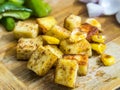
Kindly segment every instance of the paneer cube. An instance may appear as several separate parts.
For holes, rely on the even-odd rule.
[[[57,25],[57,23],[56,19],[52,16],[47,16],[49,17],[38,18],[37,21],[39,25],[39,26],[42,30],[43,33],[45,33],[49,31],[56,23]]]
[[[78,66],[76,61],[67,59],[59,59],[59,60],[56,66],[55,79],[55,83],[63,85],[69,87],[74,88],[75,86],[76,79],[77,75]]]
[[[83,32],[78,29],[74,29],[71,34],[69,39],[71,43],[72,42],[75,43],[83,39],[86,39],[87,35],[87,33],[85,32]]]
[[[67,54],[66,56],[65,54],[63,58],[65,59],[76,60],[78,64],[78,75],[82,76],[80,75],[86,75],[88,71],[88,55],[74,54]]]
[[[57,58],[62,58],[63,54],[63,53],[57,46],[53,45],[46,45],[45,48],[46,48],[52,52],[53,54],[57,56]]]
[[[57,58],[57,56],[52,53],[53,52],[48,49],[42,46],[41,46],[37,49],[36,50],[32,55],[29,61],[28,62],[27,66],[30,70],[34,71],[37,75],[42,76],[43,76],[48,73],[48,72],[54,64],[56,62]]]
[[[57,56],[57,58],[62,58],[63,54],[63,53],[57,46],[53,45],[47,45],[44,47],[48,49],[53,53],[55,53],[53,54]],[[53,66],[54,67],[56,67],[58,60],[57,60]]]
[[[42,35],[43,40],[48,44],[59,44],[60,42],[60,40],[55,37],[46,35]]]
[[[95,18],[90,18],[86,20],[86,24],[87,23],[98,28],[100,31],[102,30],[101,27],[100,21],[99,23]]]
[[[76,28],[80,27],[81,23],[81,17],[71,14],[72,15],[70,15],[65,19],[64,23],[64,27],[69,30],[71,31]]]
[[[34,38],[38,36],[39,30],[38,24],[34,22],[26,21],[18,21],[18,22],[15,27],[13,33],[14,31],[14,36],[18,39],[22,37],[25,38]]]
[[[99,29],[98,28],[87,23],[85,23],[80,26],[80,30],[87,33],[87,40],[91,42],[91,38],[94,34],[95,35],[99,34]]]
[[[80,40],[79,42],[73,43],[69,42],[69,39],[65,39],[67,40],[62,40],[60,44],[60,48],[63,53],[68,54],[85,54],[89,56],[93,55],[92,54],[91,46],[89,42],[85,39]]]
[[[61,40],[69,37],[70,35],[70,31],[69,31],[64,28],[57,25],[54,25],[56,26],[52,26],[54,27],[45,34],[48,35],[49,35],[57,38]]]
[[[17,45],[17,59],[24,60],[28,60],[32,54],[38,47],[38,46],[43,45],[42,37],[38,36],[40,37],[34,38],[20,38]]]

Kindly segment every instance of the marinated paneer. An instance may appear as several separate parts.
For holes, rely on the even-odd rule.
[[[50,31],[52,27],[57,24],[57,23],[56,19],[52,16],[47,16],[49,17],[38,18],[37,21],[39,25],[39,26],[41,29],[43,33],[45,33],[49,31],[49,29]]]
[[[62,58],[63,54],[63,52],[55,45],[46,45],[45,48],[49,49],[53,54],[57,56],[57,58]]]
[[[14,36],[18,39],[22,37],[25,38],[34,38],[38,36],[39,31],[38,24],[34,23],[36,22],[24,21],[19,21],[16,25],[13,32],[14,32]]]
[[[74,88],[75,86],[76,79],[77,75],[78,66],[76,61],[68,59],[59,59],[59,60],[56,66],[55,77],[55,83],[63,85],[69,87]]]
[[[88,71],[88,55],[74,54],[67,54],[66,56],[65,54],[63,58],[65,59],[76,60],[78,64],[78,75],[83,76],[81,75],[86,75]]]
[[[89,42],[85,39],[80,40],[79,42],[73,43],[69,42],[69,40],[67,39],[65,39],[61,41],[60,46],[61,51],[65,54],[85,54],[89,56],[93,55],[92,54],[91,46]]]
[[[22,60],[28,60],[31,56],[32,54],[38,47],[39,46],[43,45],[42,37],[40,36],[36,38],[23,38],[19,39],[17,46],[17,59]]]
[[[60,40],[64,39],[69,38],[71,32],[64,28],[60,26],[56,25],[52,27],[51,30],[50,30],[45,34],[48,35],[58,38]]]
[[[64,27],[69,30],[72,31],[76,28],[79,28],[81,24],[81,17],[73,14],[69,15],[69,16],[65,18],[64,23]]]
[[[40,46],[32,55],[29,61],[28,62],[27,67],[31,70],[33,71],[40,76],[43,76],[48,73],[48,72],[57,60],[57,56],[55,55],[53,54],[55,53],[51,53],[53,52],[48,49],[42,46]]]
[[[57,22],[53,16],[44,17],[36,19],[37,23],[32,24],[32,21],[30,25],[28,21],[27,25],[26,22],[22,22],[23,26],[22,28],[22,25],[17,25],[17,29],[15,29],[14,33],[16,36],[16,38],[20,38],[18,42],[17,49],[17,58],[23,60],[27,59],[28,60],[27,67],[35,73],[40,76],[45,76],[50,70],[51,69],[55,70],[55,75],[54,80],[56,84],[58,84],[66,86],[71,88],[75,88],[75,84],[77,75],[82,76],[89,74],[88,70],[89,62],[89,58],[94,55],[95,52],[98,53],[95,55],[99,55],[102,62],[105,66],[109,66],[114,64],[116,59],[112,56],[107,54],[103,54],[106,48],[105,42],[105,38],[101,31],[101,26],[99,22],[95,19],[88,19],[84,22],[86,23],[81,23],[81,17],[72,14],[65,19],[64,23],[64,27],[57,25]],[[35,28],[35,27],[39,29],[40,30],[35,29],[34,28],[35,32],[29,32],[28,34],[28,31],[30,27]],[[32,34],[37,33],[36,36]],[[38,32],[40,32],[39,35],[38,37]],[[93,51],[95,51],[94,53],[92,54]],[[19,28],[21,27],[22,29]],[[21,24],[21,20],[20,23]]]

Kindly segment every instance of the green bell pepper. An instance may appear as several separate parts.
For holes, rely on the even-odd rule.
[[[7,18],[2,18],[2,20],[0,21],[2,25],[6,28],[7,31],[12,31],[14,29],[15,25],[15,20],[14,19],[10,17],[5,17]]]
[[[43,17],[49,15],[50,11],[51,13],[51,9],[50,5],[43,0],[26,0],[26,2],[25,2],[27,6],[33,10],[33,15],[35,15],[37,17]]]

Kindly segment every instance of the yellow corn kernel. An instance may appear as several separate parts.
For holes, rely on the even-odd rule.
[[[106,46],[105,44],[92,43],[91,44],[92,49],[98,53],[99,54],[103,54],[104,50],[105,52]]]
[[[105,54],[102,54],[101,56],[101,60],[105,66],[110,66],[114,64],[115,62],[115,58],[113,56]]]
[[[88,70],[88,66],[86,65],[79,65],[78,74],[83,76],[87,74]]]
[[[44,40],[49,44],[59,44],[60,42],[60,40],[56,38],[51,36],[44,35],[42,36],[43,40]]]
[[[104,43],[105,41],[105,36],[101,35],[93,35],[92,37],[92,41],[100,43]]]

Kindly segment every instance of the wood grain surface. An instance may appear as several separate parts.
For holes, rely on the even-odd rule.
[[[12,90],[16,89],[16,90],[20,89],[18,90],[27,90],[27,87],[23,84],[24,83],[20,81],[6,68],[1,62],[0,64],[0,90],[10,90],[8,89]]]
[[[1,24],[0,27],[0,74],[0,90],[70,90],[72,89],[59,85],[55,84],[53,80],[54,78],[54,70],[52,69],[48,74],[43,77],[40,77],[31,71],[27,69],[26,65],[27,63],[27,61],[18,61],[16,58],[16,46],[17,42],[14,38],[14,36],[12,32],[6,32],[3,26]],[[90,58],[89,63],[89,71],[87,76],[79,77],[80,76],[77,77],[76,88],[71,90],[113,90],[118,87],[120,86],[120,24],[117,23],[114,16],[103,16],[96,18],[102,25],[104,35],[106,36],[107,40],[106,39],[107,47],[106,53],[113,55],[116,59],[116,64],[115,64],[112,66],[108,67],[104,67],[99,61],[99,57],[94,57]],[[55,17],[61,26],[63,25],[64,18],[72,13],[78,15],[82,17],[82,21],[83,23],[85,19],[89,17],[88,16],[86,9],[85,4],[81,3],[76,0],[45,0],[52,6],[53,10],[51,14],[52,15]]]

